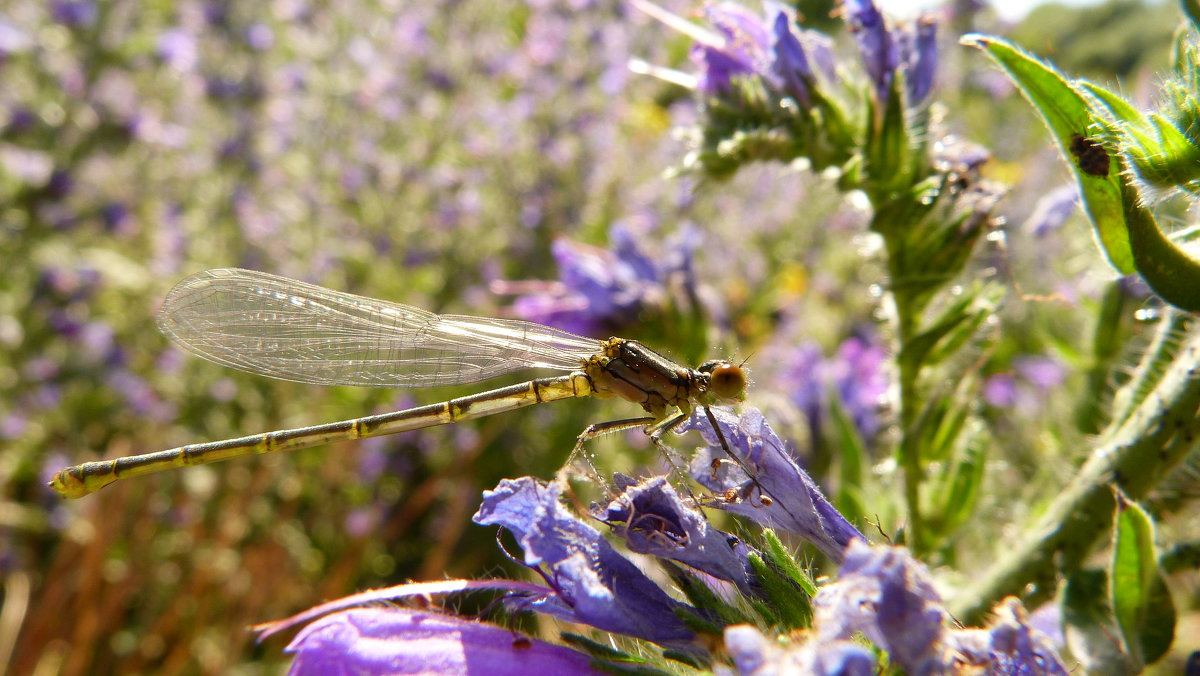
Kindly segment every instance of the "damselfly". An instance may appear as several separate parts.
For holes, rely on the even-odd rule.
[[[66,497],[82,497],[120,479],[241,456],[311,447],[340,439],[361,439],[478,418],[539,403],[585,396],[618,397],[639,405],[649,415],[591,426],[581,434],[579,443],[600,433],[641,426],[654,439],[683,422],[694,408],[742,400],[747,378],[742,367],[722,360],[708,361],[693,370],[675,363],[635,341],[618,338],[599,341],[527,321],[437,314],[406,305],[366,298],[260,272],[232,268],[207,270],[184,279],[168,293],[159,316],[159,327],[171,340],[204,359],[250,373],[309,384],[409,388],[474,383],[523,369],[544,368],[570,372],[416,408],[321,425],[265,433],[73,466],[59,471],[48,485]]]

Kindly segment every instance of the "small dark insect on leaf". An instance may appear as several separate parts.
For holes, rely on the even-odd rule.
[[[532,648],[533,644],[531,639],[525,636],[518,635],[513,638],[512,647],[516,650],[527,650]]]
[[[1107,152],[1099,142],[1074,133],[1071,140],[1070,151],[1075,157],[1079,168],[1088,175],[1103,177],[1109,174],[1110,158]]]

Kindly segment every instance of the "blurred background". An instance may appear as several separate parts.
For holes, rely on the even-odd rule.
[[[409,2],[10,0],[0,8],[0,512],[0,670],[13,674],[164,673],[276,673],[285,662],[279,638],[258,647],[244,628],[362,589],[415,580],[519,574],[498,553],[494,532],[469,523],[481,494],[503,477],[552,476],[587,423],[632,415],[628,408],[591,401],[566,402],[445,428],[125,480],[81,501],[64,501],[44,486],[65,465],[432,403],[479,388],[413,392],[309,387],[248,376],[190,357],[157,333],[154,312],[174,281],[205,268],[240,265],[440,312],[525,317],[592,334],[636,338],[692,365],[710,357],[750,360],[755,402],[792,441],[820,481],[830,462],[821,431],[823,390],[834,389],[872,447],[884,446],[887,430],[885,349],[877,320],[879,271],[860,204],[797,167],[759,166],[719,185],[672,173],[690,147],[684,130],[697,113],[688,91],[628,71],[631,57],[688,71],[688,41],[617,3],[580,0]],[[1068,178],[1039,123],[1000,75],[956,43],[961,31],[1002,33],[1052,59],[1065,71],[1143,91],[1166,60],[1177,9],[1125,0],[1083,7],[1041,5],[1022,18],[975,0],[927,8],[943,17],[943,65],[936,97],[946,103],[948,129],[993,151],[988,175],[1013,187],[1002,207],[1011,233],[985,255],[988,273],[1009,275],[1024,293],[1058,297],[1057,303],[1015,302],[1005,312],[1009,332],[988,362],[990,417],[1003,436],[1010,471],[995,474],[1003,504],[1058,483],[1086,431],[1073,424],[1073,407],[1088,385],[1067,367],[1087,336],[1086,317],[1107,277],[1083,223],[1043,218],[1052,205],[1043,201]],[[605,471],[655,471],[660,461],[636,432],[596,442]],[[829,2],[801,3],[806,23],[845,39]],[[987,513],[998,525],[1021,522],[1011,505]],[[698,5],[673,0],[661,4],[686,17]],[[988,539],[989,525],[975,525],[969,538]],[[590,274],[602,289],[581,289],[579,278]],[[895,509],[871,505],[885,523]],[[881,452],[880,482],[892,476]]]

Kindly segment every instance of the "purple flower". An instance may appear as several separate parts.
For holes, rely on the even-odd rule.
[[[872,0],[845,0],[843,4],[845,20],[859,47],[867,72],[875,86],[876,101],[883,103],[887,100],[896,69],[900,62],[899,49],[896,40],[887,26],[884,17]]]
[[[69,27],[76,28],[90,27],[95,23],[98,13],[96,3],[91,0],[55,0],[50,3],[51,15],[55,21]]]
[[[816,642],[847,640],[860,632],[889,654],[891,661],[913,676],[952,673],[981,673],[1003,675],[1033,675],[1062,676],[1067,673],[1050,640],[1031,626],[1026,613],[1015,598],[1005,599],[996,609],[997,619],[989,629],[952,629],[946,624],[950,617],[925,568],[902,547],[870,546],[860,541],[849,545],[836,583],[822,587],[816,596],[814,622]]]
[[[1014,358],[1013,365],[1018,375],[1043,394],[1058,388],[1066,379],[1067,371],[1064,365],[1058,360],[1050,357],[1033,355],[1027,355]]]
[[[737,538],[711,527],[703,514],[685,504],[664,477],[653,477],[639,484],[621,474],[613,477],[623,493],[597,514],[597,518],[615,527],[632,551],[679,561],[719,579],[734,583],[744,591],[748,590],[751,574],[747,559],[750,549]]]
[[[983,392],[984,400],[990,405],[996,407],[1009,407],[1016,403],[1018,396],[1015,376],[1009,373],[998,373],[988,376],[984,383]]]
[[[769,639],[757,629],[749,625],[736,625],[725,628],[724,639],[726,651],[734,661],[738,676],[774,676],[778,674],[809,674],[813,676],[870,676],[876,672],[874,657],[866,648],[851,641],[839,640],[824,642],[812,640],[791,646],[781,645],[779,641]]]
[[[758,76],[779,95],[793,98],[805,108],[810,107],[813,73],[805,47],[822,52],[815,56],[819,63],[829,59],[830,53],[823,45],[804,39],[794,30],[792,14],[779,5],[769,2],[765,18],[736,3],[724,2],[705,7],[705,16],[718,32],[712,33],[647,2],[637,1],[635,5],[666,24],[697,39],[689,56],[700,72],[695,87],[705,95],[723,95],[731,92],[733,78],[740,76]]]
[[[295,676],[324,674],[391,675],[410,674],[526,676],[532,673],[559,674],[598,674],[589,665],[589,656],[564,647],[525,637],[508,629],[433,613],[386,607],[352,609],[325,616],[306,626],[286,648],[296,655],[287,674]]]
[[[986,402],[994,407],[1008,407],[1017,406],[1023,410],[1033,412],[1040,409],[1047,396],[1062,385],[1067,375],[1066,369],[1059,360],[1043,356],[1026,355],[1013,358],[1013,368],[1015,373],[998,373],[990,375],[985,382],[983,394]]]
[[[672,599],[629,560],[620,555],[598,531],[571,515],[559,503],[560,483],[544,485],[531,477],[504,481],[494,490],[484,492],[484,502],[472,520],[482,525],[500,525],[512,533],[524,549],[524,564],[540,572],[557,594],[522,605],[569,621],[587,624],[602,630],[620,633],[679,648],[688,648],[694,635],[675,613],[686,606]]]
[[[906,84],[908,95],[908,106],[915,106],[927,98],[934,85],[937,68],[937,19],[931,15],[923,15],[917,19],[913,33],[905,33],[906,37],[904,43],[907,48],[904,60],[906,67]]]
[[[245,39],[248,46],[255,51],[265,51],[271,48],[274,43],[274,34],[271,28],[265,24],[256,22],[247,28],[245,34]]]
[[[682,274],[689,268],[694,242],[681,245],[675,260],[656,261],[643,251],[627,229],[617,223],[611,230],[612,250],[604,250],[563,239],[556,240],[551,248],[559,269],[560,280],[556,282],[493,282],[492,289],[497,292],[531,291],[517,298],[512,307],[513,314],[525,319],[561,328],[576,334],[595,336],[616,331],[634,321],[644,308],[662,306],[667,296],[666,281],[673,275]]]
[[[1016,598],[1008,596],[993,610],[996,617],[987,629],[970,629],[951,632],[951,643],[963,660],[983,673],[999,676],[1066,676],[1068,672],[1057,653],[1053,640],[1033,626],[1028,614]]]
[[[856,632],[861,632],[890,655],[893,661],[913,675],[939,673],[947,658],[943,644],[947,614],[925,567],[901,547],[871,546],[862,541],[850,543],[836,583],[822,588],[814,600],[816,611],[814,622],[821,640],[850,639]]]
[[[791,28],[791,20],[787,14],[781,11],[776,14],[773,25],[774,37],[772,48],[773,59],[769,71],[780,81],[783,92],[791,96],[806,109],[812,106],[811,96],[809,92],[814,76],[802,44]]]
[[[879,412],[888,387],[888,379],[885,371],[886,353],[883,347],[871,340],[852,336],[840,345],[834,357],[827,360],[822,358],[820,348],[814,343],[806,343],[792,352],[782,371],[782,379],[788,383],[790,399],[807,417],[814,440],[819,440],[828,415],[828,396],[835,395],[863,438],[870,439],[877,434],[881,425]]]
[[[710,446],[697,455],[688,470],[698,482],[722,496],[711,503],[713,507],[748,517],[766,526],[786,530],[806,538],[832,560],[840,562],[846,545],[853,540],[865,540],[864,536],[829,503],[815,483],[799,466],[783,442],[774,432],[757,409],[747,406],[741,417],[721,408],[709,408],[734,459],[728,457],[707,415],[698,409],[678,431],[697,430]]]
[[[121,236],[129,236],[137,233],[137,225],[132,216],[128,207],[124,203],[112,201],[102,206],[100,210],[100,216],[106,230],[111,233]]]
[[[991,153],[986,147],[969,141],[951,133],[938,140],[934,145],[933,164],[936,169],[944,173],[952,173],[967,176],[972,178],[976,177],[980,169],[991,157]]]
[[[159,35],[156,48],[158,57],[166,64],[177,71],[182,72],[191,71],[197,64],[199,57],[198,50],[194,36],[182,29],[168,29]]]
[[[1032,212],[1023,225],[1023,230],[1037,237],[1041,237],[1057,230],[1076,210],[1079,200],[1079,194],[1077,186],[1073,182],[1053,189],[1046,193],[1037,201]]]
[[[828,364],[828,379],[839,395],[842,404],[864,438],[872,438],[879,429],[878,411],[888,386],[884,368],[886,353],[882,346],[857,337],[851,337],[840,345],[834,360]]]

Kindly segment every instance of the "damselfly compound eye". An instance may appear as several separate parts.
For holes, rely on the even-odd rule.
[[[740,399],[743,395],[747,384],[745,371],[741,367],[726,363],[713,369],[710,375],[709,384],[709,390],[718,397],[725,399]]]

